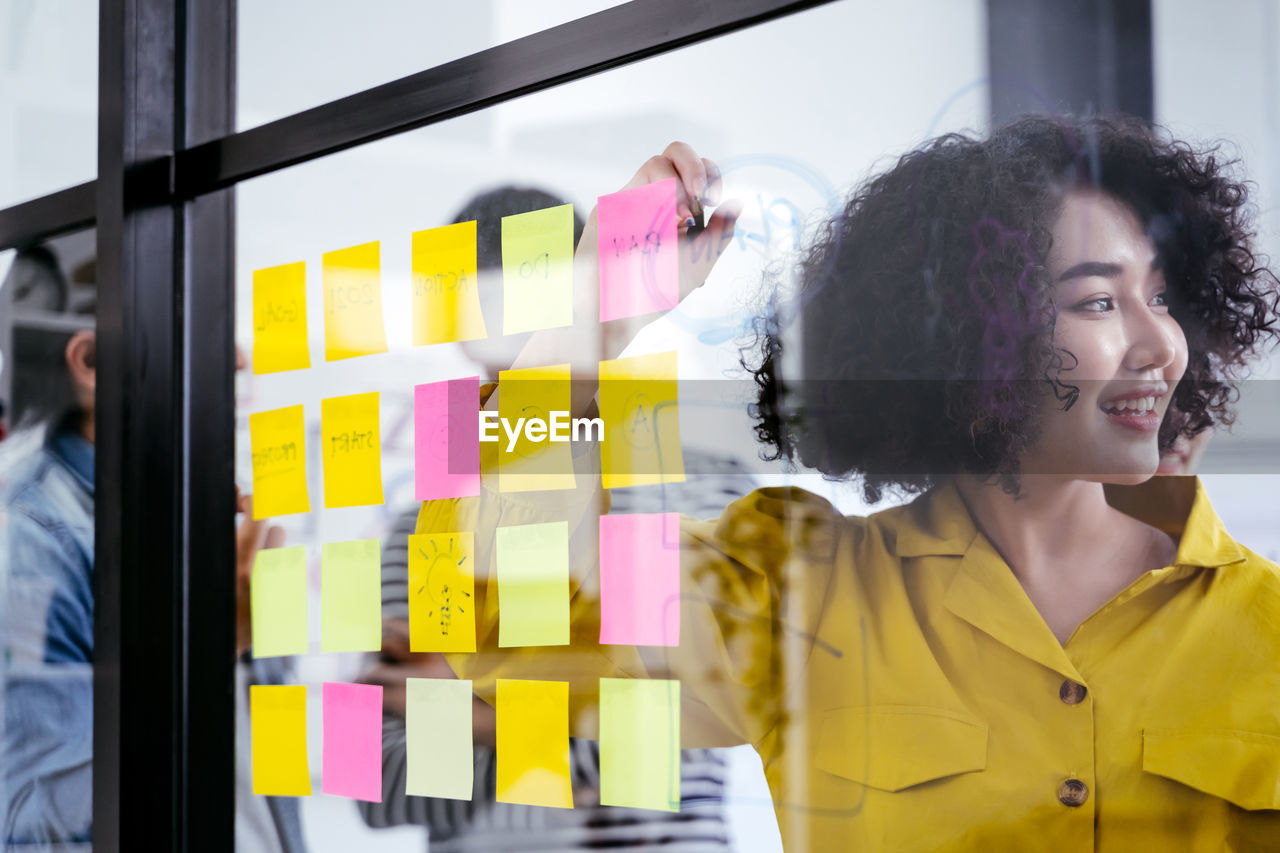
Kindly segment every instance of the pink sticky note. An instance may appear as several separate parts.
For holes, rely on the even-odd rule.
[[[679,300],[677,239],[676,178],[662,181],[598,197],[598,243],[600,271],[600,321],[605,321],[675,308]]]
[[[680,613],[679,552],[679,518],[677,513],[605,515],[599,518],[599,536],[601,583],[601,644],[675,646],[679,644]]]
[[[381,763],[382,759],[382,687],[377,685],[325,682],[323,686],[323,734],[322,789],[324,793],[381,803],[382,797]]]
[[[464,378],[415,386],[415,498],[419,501],[479,495],[480,491],[479,458],[479,377]]]

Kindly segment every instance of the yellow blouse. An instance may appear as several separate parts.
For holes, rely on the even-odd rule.
[[[682,639],[678,648],[600,646],[596,561],[597,516],[608,509],[607,493],[587,486],[571,492],[496,494],[486,478],[482,497],[425,503],[417,531],[476,530],[478,654],[449,656],[454,669],[491,702],[496,677],[569,681],[573,734],[594,737],[598,677],[680,678],[684,747],[753,744],[762,759],[787,851],[1163,851],[1280,850],[1280,568],[1233,541],[1212,509],[1198,478],[1160,478],[1138,487],[1107,489],[1110,503],[1181,538],[1174,564],[1141,576],[1081,624],[1063,646],[1057,641],[1002,558],[975,526],[954,486],[940,487],[907,505],[863,517],[844,517],[823,499],[797,488],[760,489],[730,505],[717,521],[681,520]],[[498,648],[492,532],[496,526],[568,519],[571,532],[571,643],[557,648]]]

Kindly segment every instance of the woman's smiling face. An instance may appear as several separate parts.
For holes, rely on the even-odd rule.
[[[1067,412],[1050,396],[1043,401],[1042,433],[1021,459],[1023,473],[1057,475],[1113,483],[1141,483],[1155,473],[1160,461],[1157,434],[1175,387],[1187,367],[1188,349],[1184,332],[1169,311],[1166,286],[1155,249],[1136,214],[1123,203],[1102,192],[1079,190],[1067,194],[1052,229],[1053,243],[1047,262],[1057,316],[1053,343],[1074,355],[1079,362],[1059,375],[1062,383],[1079,387],[1079,398]]]

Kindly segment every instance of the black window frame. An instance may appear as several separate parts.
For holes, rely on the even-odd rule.
[[[234,633],[234,187],[238,182],[828,3],[835,0],[637,0],[240,132],[235,132],[236,12],[235,0],[100,0],[98,178],[0,211],[0,250],[21,247],[96,225],[98,261],[98,381],[96,423],[95,679],[93,844],[99,850],[224,851],[234,849],[235,782]],[[1066,109],[1118,103],[1151,117],[1150,61],[1145,73],[1104,63],[1096,80],[1067,76],[1054,96]],[[1079,31],[1110,33],[1109,54],[1150,56],[1150,0],[1114,5],[1103,0],[1064,0],[1093,22]],[[993,90],[1004,90],[1029,29],[1053,45],[1054,17],[1031,11],[1010,27],[1004,0],[988,0],[989,16],[1003,16],[989,30]],[[1038,59],[1050,70],[1080,62],[1074,46],[1063,44]]]

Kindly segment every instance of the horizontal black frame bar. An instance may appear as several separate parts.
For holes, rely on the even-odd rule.
[[[37,244],[50,238],[92,226],[96,217],[97,181],[90,181],[0,210],[0,249],[21,248]]]
[[[126,192],[132,205],[187,201],[245,180],[402,132],[412,130],[764,22],[830,3],[836,0],[739,0],[722,4],[692,0],[635,0],[242,132],[222,136],[136,166],[126,177]],[[0,210],[0,249],[19,247],[94,224],[96,180],[25,203]]]
[[[270,172],[385,137],[469,113],[524,95],[810,8],[828,4],[834,0],[736,0],[718,3],[689,0],[635,0],[239,133],[178,152],[175,173],[177,196],[188,199]]]

